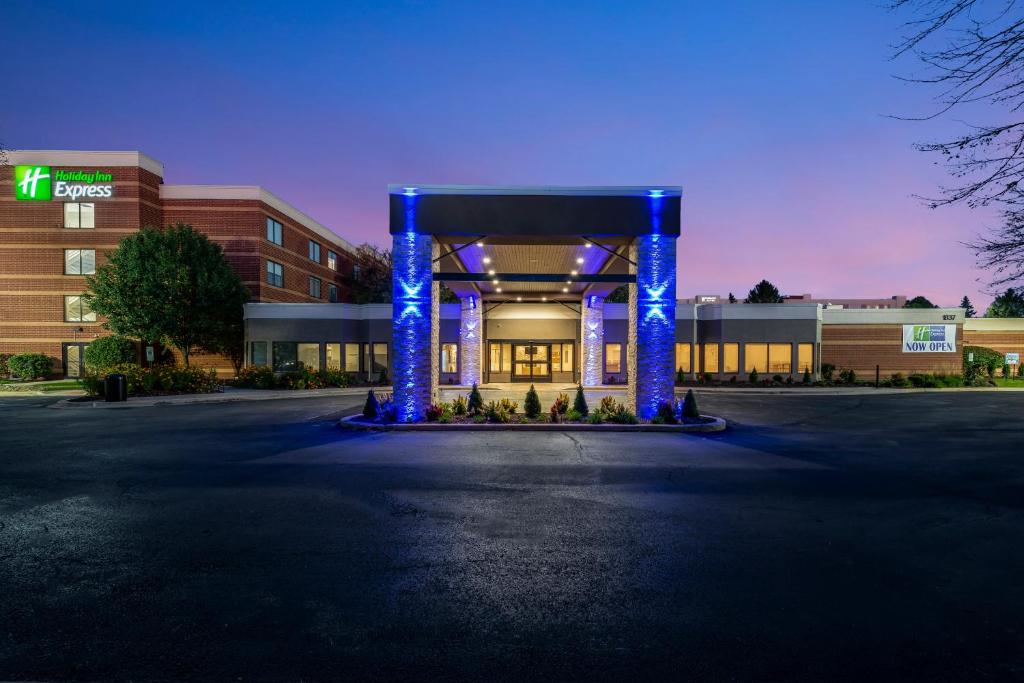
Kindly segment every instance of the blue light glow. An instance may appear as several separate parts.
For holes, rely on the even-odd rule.
[[[664,196],[664,190],[657,189],[653,189],[648,192],[649,197],[654,198],[660,198]]]
[[[425,419],[426,409],[431,399],[431,354],[432,236],[416,234],[416,188],[407,188],[404,193],[405,213],[405,232],[393,236],[393,309],[398,314],[393,316],[393,334],[394,356],[393,363],[394,397],[398,421],[407,422]]]
[[[602,384],[603,374],[603,332],[604,328],[603,309],[603,299],[595,295],[589,295],[588,300],[588,306],[582,309],[582,337],[581,341],[582,373],[582,383],[587,386],[594,386]]]
[[[409,197],[413,197],[417,195],[418,188],[414,187],[404,187],[403,195]]]
[[[476,297],[472,295],[463,299],[460,308],[460,385],[469,386],[482,383],[483,333],[483,312],[476,304]]]

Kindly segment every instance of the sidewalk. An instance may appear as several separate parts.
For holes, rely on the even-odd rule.
[[[211,394],[195,394],[130,397],[127,402],[85,401],[74,401],[66,400],[56,403],[49,407],[66,409],[87,408],[118,409],[167,405],[182,405],[244,401],[280,400],[285,399],[303,399],[348,396],[365,396],[370,387],[336,388],[309,390],[275,390],[237,389],[229,387],[222,392]],[[376,393],[392,393],[392,387],[372,387]]]

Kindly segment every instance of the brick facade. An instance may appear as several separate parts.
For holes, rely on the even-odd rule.
[[[13,152],[8,166],[0,166],[0,354],[41,351],[54,359],[55,374],[64,375],[63,345],[86,343],[106,333],[101,322],[65,322],[63,297],[83,293],[87,287],[85,276],[64,274],[64,249],[95,249],[97,268],[106,261],[105,254],[116,249],[118,242],[143,226],[187,223],[223,247],[227,260],[249,289],[252,302],[327,302],[330,283],[338,287],[338,301],[350,301],[348,285],[354,262],[351,246],[259,188],[226,188],[221,198],[218,187],[164,186],[161,175],[144,166],[159,167],[152,159],[125,165],[123,158],[145,156],[125,153]],[[78,200],[95,204],[95,228],[64,228],[63,201],[55,197],[52,201],[17,201],[14,196],[14,165],[23,163],[86,171],[111,173],[114,197]],[[215,368],[222,374],[234,374],[227,358],[198,353],[193,356],[193,364]],[[267,259],[283,264],[284,287],[267,284]],[[266,217],[282,223],[281,247],[266,240]],[[319,264],[308,259],[308,240],[321,244]],[[320,298],[309,296],[309,276],[321,279]],[[327,268],[328,249],[338,254],[338,271]],[[193,189],[196,199],[188,196]]]
[[[821,360],[823,364],[832,364],[838,369],[852,369],[863,379],[875,376],[876,365],[880,366],[880,376],[887,377],[898,372],[905,376],[915,373],[938,374],[961,374],[963,334],[961,326],[957,325],[956,353],[904,353],[902,349],[903,332],[901,324],[830,324],[821,326]]]

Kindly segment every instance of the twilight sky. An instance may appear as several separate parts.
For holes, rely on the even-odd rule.
[[[959,208],[929,210],[911,195],[931,193],[947,176],[932,158],[911,149],[914,142],[959,131],[954,120],[914,123],[885,117],[932,113],[930,93],[892,78],[917,66],[888,60],[902,20],[871,0],[747,2],[403,2],[285,3],[256,1],[248,3],[12,3],[5,11],[4,106],[0,118],[0,141],[12,149],[138,149],[165,163],[166,183],[260,184],[354,242],[386,242],[387,183],[618,185],[675,184],[684,186],[679,295],[734,292],[739,297],[765,276],[787,293],[844,296],[926,295],[939,305],[955,305],[967,293],[980,311],[991,299],[971,253],[958,243],[983,230],[992,216]]]

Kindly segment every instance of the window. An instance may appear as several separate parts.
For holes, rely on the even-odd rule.
[[[622,366],[621,362],[622,352],[622,345],[618,343],[605,343],[605,369],[607,373],[613,374],[622,372]]]
[[[359,372],[360,368],[359,362],[360,354],[359,343],[346,343],[344,346],[345,359],[344,357],[344,369],[348,372],[355,373]]]
[[[310,260],[319,263],[320,261],[320,255],[321,245],[313,240],[309,240],[308,245],[308,255]]]
[[[490,343],[489,348],[489,368],[490,372],[495,373],[503,372],[510,373],[512,369],[512,345],[509,343]]]
[[[455,343],[444,343],[441,347],[441,372],[446,373],[454,373],[458,372],[458,345]]]
[[[267,357],[267,342],[251,342],[250,347],[250,364],[257,366],[265,366],[268,364]]]
[[[685,373],[691,372],[691,360],[690,343],[675,343],[675,366],[677,371],[681,370]]]
[[[352,273],[352,277],[355,279],[359,279],[361,274],[361,270],[359,265],[354,263]]]
[[[64,249],[65,262],[64,273],[68,275],[88,275],[95,274],[96,259],[95,254],[95,250],[89,249]]]
[[[95,227],[95,205],[92,203],[72,203],[64,203],[64,227],[75,229],[90,229]]]
[[[799,373],[809,372],[813,372],[814,367],[813,360],[813,344],[809,343],[800,343],[798,346],[798,356],[797,369]]]
[[[329,302],[338,302],[338,290],[337,285],[333,284],[328,284],[328,298]]]
[[[325,346],[325,365],[327,370],[342,370],[341,359],[341,343],[327,343]]]
[[[723,373],[738,373],[739,368],[738,353],[738,343],[725,343],[723,346]]]
[[[389,370],[388,361],[388,347],[387,343],[373,343],[373,372],[383,372]]]
[[[574,345],[571,343],[563,343],[561,346],[561,366],[560,371],[565,372],[573,372],[574,368],[573,358],[574,354]],[[559,345],[553,345],[552,352],[553,358],[555,354],[555,350]],[[555,371],[559,371],[559,368],[556,364],[553,368]]]
[[[321,279],[314,277],[309,277],[309,296],[319,299],[321,294]]]
[[[337,260],[337,254],[331,250],[327,250],[327,267],[333,271],[337,271],[338,267]]]
[[[283,266],[279,263],[267,260],[267,280],[268,284],[279,287],[284,287],[283,270]]]
[[[313,370],[320,370],[320,345],[317,343],[299,343],[297,346],[297,354],[298,360],[302,367]]]
[[[64,296],[65,322],[96,322],[96,313],[91,311],[82,296],[78,295]]]
[[[280,246],[283,245],[283,237],[282,224],[275,220],[268,217],[266,222],[267,230],[267,240]]]
[[[744,345],[744,372],[749,373],[755,370],[760,373],[766,373],[768,364],[768,344],[753,344],[749,343]]]
[[[292,371],[299,370],[297,355],[297,344],[293,342],[273,342],[273,368],[275,372]]]
[[[792,344],[788,343],[776,343],[774,344],[769,344],[768,357],[768,371],[771,373],[790,373],[792,360]]]
[[[704,344],[704,372],[711,373],[719,373],[719,347],[717,343],[715,344]]]

